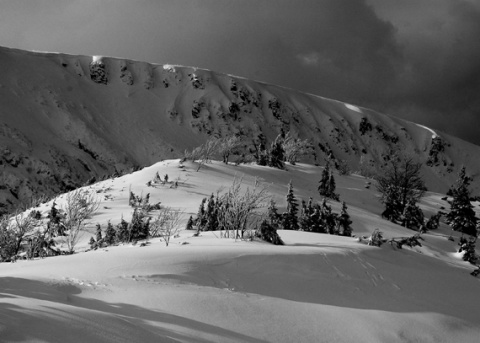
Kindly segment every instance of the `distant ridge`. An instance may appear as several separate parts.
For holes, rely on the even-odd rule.
[[[454,180],[461,165],[466,165],[468,174],[476,176],[480,170],[480,147],[440,132],[433,134],[428,128],[358,106],[255,81],[202,69],[172,65],[162,65],[103,56],[80,56],[57,53],[30,52],[0,47],[0,146],[1,152],[0,212],[9,209],[37,194],[58,192],[76,187],[93,178],[98,179],[118,171],[151,164],[166,158],[180,157],[185,149],[190,149],[202,143],[210,136],[242,135],[247,143],[262,133],[270,142],[282,130],[304,139],[310,139],[315,147],[315,156],[308,160],[312,163],[324,164],[326,159],[337,161],[346,160],[352,170],[358,170],[360,163],[378,168],[387,161],[393,151],[398,150],[416,157],[425,164],[423,171],[429,189],[445,192]]]

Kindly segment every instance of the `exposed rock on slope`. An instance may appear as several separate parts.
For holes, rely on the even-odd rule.
[[[355,171],[360,163],[381,166],[396,149],[419,157],[425,164],[424,172],[429,188],[444,192],[452,182],[460,165],[465,164],[469,173],[476,175],[480,169],[480,162],[472,157],[480,155],[480,147],[465,142],[442,133],[432,133],[429,129],[363,108],[275,86],[195,68],[166,65],[158,65],[112,58],[29,52],[0,47],[0,171],[0,204],[5,210],[35,194],[56,192],[78,186],[88,180],[140,165],[149,165],[164,158],[177,157],[186,149],[199,145],[210,136],[244,135],[250,140],[262,134],[270,141],[282,130],[304,139],[309,138],[314,145],[316,162],[323,164],[325,159],[346,160]]]

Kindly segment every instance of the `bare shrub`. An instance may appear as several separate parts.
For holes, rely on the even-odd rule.
[[[160,237],[165,243],[167,247],[170,242],[171,238],[178,234],[181,229],[180,222],[183,217],[183,212],[177,209],[173,209],[169,207],[163,207],[159,212],[157,216],[154,220],[150,225],[150,237]]]
[[[199,171],[204,164],[210,163],[212,158],[218,151],[219,139],[213,137],[208,139],[205,143],[195,148],[190,152],[185,150],[184,158],[193,162],[197,162],[197,171]]]
[[[293,165],[297,162],[297,159],[301,156],[307,155],[313,153],[314,149],[312,144],[307,140],[302,140],[298,138],[293,138],[289,131],[283,140],[281,144],[284,151],[284,156],[285,160]]]
[[[233,153],[241,146],[242,142],[240,137],[236,136],[230,136],[228,137],[220,138],[218,141],[218,149],[217,147],[218,152],[222,157],[222,159],[223,163],[228,164],[228,160],[230,155]]]
[[[100,203],[99,199],[94,194],[83,189],[79,189],[66,194],[65,204],[61,207],[63,214],[61,222],[65,230],[65,240],[69,252],[73,253],[76,245],[82,236],[88,219],[97,211]]]
[[[255,211],[266,206],[270,196],[266,187],[260,183],[259,179],[255,179],[253,188],[247,188],[242,192],[242,186],[243,178],[239,178],[235,177],[230,187],[227,192],[220,196],[220,207],[218,216],[219,230],[225,230],[224,237],[244,238],[245,232],[257,226],[262,219]]]

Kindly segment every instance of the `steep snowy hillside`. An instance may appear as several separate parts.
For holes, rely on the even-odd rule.
[[[470,174],[476,176],[480,170],[480,161],[474,157],[480,155],[480,147],[418,125],[352,105],[275,86],[195,68],[154,64],[97,56],[76,56],[53,53],[36,53],[0,47],[0,170],[0,211],[4,211],[36,194],[57,192],[77,187],[93,177],[97,178],[137,166],[150,165],[162,159],[181,156],[184,150],[199,145],[211,136],[243,135],[247,143],[262,133],[270,143],[282,129],[304,139],[311,139],[317,153],[310,159],[322,165],[327,157],[338,161],[346,160],[355,171],[361,163],[378,167],[387,160],[394,149],[416,156],[425,163],[424,173],[429,189],[445,192],[455,178],[456,172],[463,163]]]

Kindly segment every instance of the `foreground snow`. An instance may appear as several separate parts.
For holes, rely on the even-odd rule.
[[[480,288],[480,280],[468,275],[473,268],[455,255],[456,244],[446,240],[449,230],[443,225],[437,232],[425,235],[425,244],[422,248],[395,250],[388,244],[380,248],[366,246],[351,238],[301,232],[281,231],[280,235],[287,245],[281,246],[219,238],[218,232],[206,232],[195,238],[192,231],[182,231],[169,247],[155,238],[145,247],[127,245],[32,261],[20,261],[14,264],[0,264],[0,341],[85,342],[394,342],[478,342],[480,331],[480,309],[477,299]],[[317,197],[315,191],[321,168],[306,165],[288,166],[288,172],[255,166],[227,166],[217,163],[207,165],[197,173],[194,165],[187,164],[181,169],[177,160],[162,162],[138,172],[91,186],[103,199],[101,210],[91,223],[105,224],[110,218],[114,224],[131,213],[127,203],[129,188],[137,194],[151,192],[151,202],[162,201],[163,205],[184,209],[187,214],[195,213],[202,198],[230,184],[234,176],[243,176],[246,184],[251,184],[256,176],[262,178],[279,205],[283,206],[287,182],[292,179],[297,198]],[[413,232],[382,220],[378,215],[381,210],[374,190],[364,188],[365,180],[356,176],[336,177],[338,191],[349,207],[355,234],[366,235],[378,227],[389,237],[408,236]],[[446,204],[439,194],[429,193],[421,204],[425,211],[431,214]],[[165,186],[149,187],[145,185],[158,172],[180,182],[175,190]],[[78,248],[86,248],[88,234]],[[340,204],[331,203],[337,213]],[[39,209],[47,212],[48,204]]]

